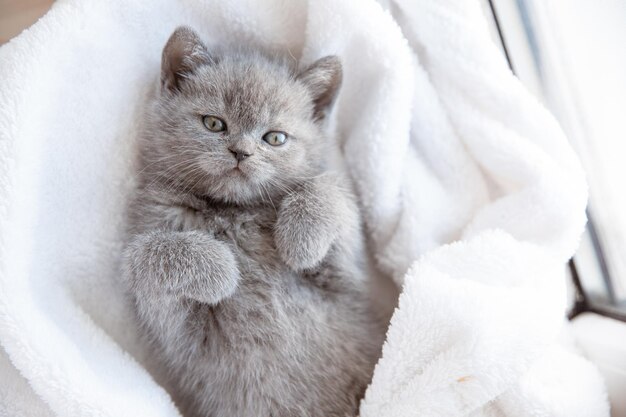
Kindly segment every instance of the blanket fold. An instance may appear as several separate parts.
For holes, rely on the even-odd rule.
[[[176,407],[158,383],[159,374],[139,338],[131,307],[117,282],[125,202],[131,190],[134,143],[144,99],[158,76],[161,47],[174,28],[182,23],[194,27],[210,45],[236,41],[285,50],[306,63],[331,53],[342,57],[345,81],[333,112],[340,156],[356,186],[372,254],[379,269],[391,277],[402,291],[374,377],[361,404],[361,416],[493,416],[608,417],[608,406],[600,376],[590,364],[555,344],[564,316],[564,264],[573,253],[585,223],[586,186],[582,169],[554,118],[520,85],[491,41],[477,0],[312,1],[250,0],[217,1],[165,0],[142,2],[58,0],[45,17],[0,50],[0,416],[179,416]]]

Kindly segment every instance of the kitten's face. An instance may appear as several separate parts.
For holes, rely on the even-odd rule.
[[[184,27],[174,33],[164,50],[161,92],[154,110],[146,160],[148,164],[158,160],[156,174],[170,178],[174,189],[179,192],[191,192],[227,202],[248,203],[282,194],[302,179],[317,174],[323,162],[325,142],[320,122],[339,85],[341,72],[336,58],[322,59],[300,75],[286,65],[278,63],[258,54],[239,53],[210,56],[195,34]]]

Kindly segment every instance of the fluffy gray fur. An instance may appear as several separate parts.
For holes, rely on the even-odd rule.
[[[163,50],[161,85],[147,112],[146,127],[140,139],[141,168],[137,193],[130,211],[130,235],[124,254],[124,276],[135,299],[139,318],[159,360],[167,370],[169,390],[186,416],[218,417],[355,416],[382,346],[383,327],[371,311],[367,280],[362,267],[363,248],[357,207],[346,181],[326,171],[327,143],[322,123],[341,83],[341,66],[337,57],[324,57],[301,72],[286,60],[253,51],[209,52],[192,29],[181,27],[174,32]],[[272,146],[261,139],[267,131],[285,131],[289,138],[283,146]],[[202,123],[205,115],[214,115],[227,123],[225,132],[212,132]],[[245,151],[246,159],[235,157]]]

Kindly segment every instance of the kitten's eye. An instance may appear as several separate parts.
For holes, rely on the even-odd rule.
[[[263,140],[267,142],[269,144],[273,146],[278,146],[282,145],[286,142],[287,138],[287,136],[285,133],[277,131],[272,131],[267,133],[263,136]]]
[[[203,123],[207,129],[213,132],[221,132],[226,130],[226,125],[224,121],[214,116],[212,116],[206,115],[208,116],[203,116]]]

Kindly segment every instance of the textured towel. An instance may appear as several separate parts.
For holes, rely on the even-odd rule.
[[[192,25],[210,45],[230,40],[285,49],[305,63],[334,52],[344,63],[344,83],[335,108],[337,139],[347,168],[356,184],[376,265],[402,288],[399,306],[393,316],[383,354],[361,407],[361,416],[484,416],[607,417],[608,409],[601,380],[590,363],[558,347],[555,343],[564,315],[564,263],[573,254],[585,221],[586,188],[581,168],[555,120],[520,85],[489,38],[477,0],[400,0],[382,5],[371,0],[264,1],[244,0],[215,1],[159,0],[144,2],[59,0],[40,22],[0,49],[0,377],[0,416],[178,416],[168,394],[155,382],[156,370],[140,340],[132,309],[116,281],[126,199],[131,189],[135,136],[145,96],[158,77],[162,46],[176,25]]]

